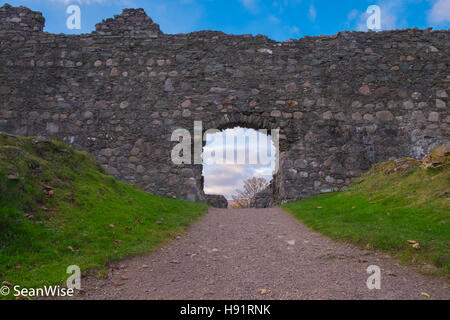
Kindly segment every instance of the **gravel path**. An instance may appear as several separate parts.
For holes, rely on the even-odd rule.
[[[211,209],[208,214],[189,229],[187,235],[150,254],[123,261],[112,266],[108,277],[100,280],[92,278],[82,279],[84,293],[77,298],[84,299],[431,299],[450,299],[450,280],[421,275],[406,267],[400,265],[390,256],[360,249],[352,245],[335,242],[311,230],[280,209],[243,209],[239,210]],[[369,290],[366,285],[367,275],[366,268],[370,265],[378,265],[381,269],[381,290]],[[425,297],[422,292],[429,294],[430,298]]]

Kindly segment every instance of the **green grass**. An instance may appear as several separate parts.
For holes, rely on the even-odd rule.
[[[415,264],[422,272],[445,275],[450,278],[450,163],[438,168],[425,169],[420,166],[420,162],[410,159],[384,162],[377,165],[364,175],[345,192],[318,195],[308,199],[282,205],[287,211],[310,227],[334,239],[352,242],[367,248],[393,253],[403,262]],[[408,240],[419,241],[420,249],[414,249]]]
[[[46,285],[64,284],[68,276],[65,269],[70,265],[79,265],[82,271],[90,270],[100,274],[104,271],[107,262],[151,251],[170,239],[180,235],[187,226],[206,212],[208,205],[155,196],[144,192],[135,187],[118,182],[95,163],[92,157],[83,152],[76,151],[59,142],[46,142],[34,143],[32,138],[24,138],[0,134],[0,283],[4,281],[23,287],[36,288]]]

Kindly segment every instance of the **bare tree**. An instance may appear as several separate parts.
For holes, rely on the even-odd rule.
[[[249,207],[251,201],[256,195],[258,193],[264,190],[269,184],[265,178],[259,177],[253,177],[244,181],[244,186],[243,190],[237,189],[236,194],[232,196],[233,200],[240,206],[238,207],[244,208]]]

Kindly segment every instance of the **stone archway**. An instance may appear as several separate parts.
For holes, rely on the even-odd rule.
[[[209,130],[204,133],[202,165],[202,174],[204,185],[202,186],[208,200],[216,201],[218,197],[212,197],[211,194],[218,195],[222,195],[229,200],[235,200],[236,192],[242,189],[244,181],[250,178],[263,178],[268,182],[272,181],[274,176],[279,168],[279,128],[269,130],[260,128],[254,122],[251,126],[242,122],[234,122],[220,126],[220,129]]]
[[[269,135],[273,129],[277,131],[277,137],[276,146],[277,144],[276,156],[278,157],[280,153],[280,150],[285,150],[289,145],[284,141],[279,140],[280,135],[285,137],[284,130],[276,120],[269,121],[259,113],[244,113],[226,113],[221,117],[215,118],[210,121],[201,121],[202,129],[202,148],[205,144],[205,134],[210,130],[215,130],[220,131],[236,127],[250,128],[256,130],[266,130]],[[206,200],[204,191],[203,168],[202,164],[189,165],[187,169],[184,165],[178,167],[185,172],[189,172],[189,175],[185,175],[190,181],[188,184],[195,179],[196,183],[195,188],[191,189],[192,193],[188,195],[188,199],[204,201]],[[192,141],[192,148],[194,154],[195,152],[194,141]],[[192,126],[188,131],[194,132]]]

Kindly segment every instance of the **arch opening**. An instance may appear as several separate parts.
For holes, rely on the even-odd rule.
[[[239,125],[231,125],[217,130],[206,131],[204,136],[205,140],[202,155],[202,167],[203,189],[206,196],[222,195],[228,201],[228,207],[249,207],[255,195],[268,188],[278,168],[278,133],[271,130],[257,129]]]

